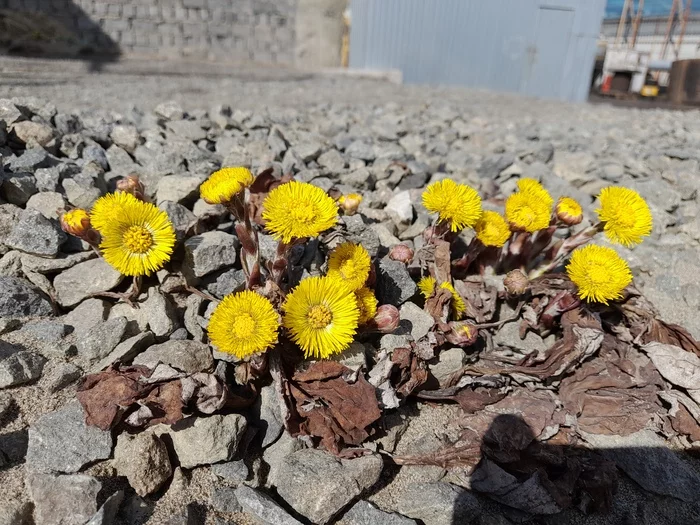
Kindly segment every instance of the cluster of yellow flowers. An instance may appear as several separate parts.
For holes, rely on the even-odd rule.
[[[509,196],[505,203],[505,217],[494,211],[482,211],[480,197],[474,189],[447,179],[429,185],[423,193],[423,204],[430,212],[437,213],[439,222],[454,233],[468,227],[475,229],[475,240],[485,247],[503,247],[518,234],[534,235],[535,241],[544,237],[546,247],[554,230],[560,225],[568,227],[579,224],[583,219],[583,210],[579,203],[569,197],[562,197],[556,203],[547,190],[537,180],[524,178],[517,182],[518,191]],[[579,297],[584,300],[604,303],[622,297],[622,291],[633,279],[627,263],[611,248],[589,245],[574,250],[566,269],[569,277],[577,285]],[[596,211],[599,221],[592,229],[584,231],[578,245],[585,244],[596,231],[603,231],[610,242],[630,247],[639,243],[652,232],[652,215],[646,202],[635,190],[621,187],[606,187],[599,195],[600,206]],[[432,276],[421,280],[418,286],[426,297],[432,294],[436,283]],[[453,315],[458,316],[456,298],[453,302]],[[441,288],[453,289],[451,283],[440,283]]]

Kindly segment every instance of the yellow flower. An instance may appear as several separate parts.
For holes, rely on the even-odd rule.
[[[92,227],[100,231],[113,221],[122,209],[127,205],[132,205],[141,201],[129,193],[118,191],[118,192],[107,194],[101,197],[94,203],[90,214],[90,218]]]
[[[342,195],[338,200],[338,202],[345,215],[354,215],[357,211],[363,199],[361,195],[354,193],[350,193],[352,194]]]
[[[369,275],[371,262],[370,255],[363,246],[354,244],[350,242],[346,242],[335,248],[331,253],[328,259],[328,277],[341,280],[352,290],[356,290],[362,287],[365,283]]]
[[[524,231],[532,233],[539,230],[547,228],[550,223],[550,219],[551,209],[544,200],[529,192],[518,192],[509,196],[505,204],[505,216],[511,228],[516,231]]]
[[[511,233],[509,226],[501,214],[491,211],[484,211],[481,217],[477,222],[474,227],[477,239],[487,246],[502,247],[510,237]]]
[[[425,208],[434,213],[438,213],[440,221],[449,223],[451,231],[455,232],[468,227],[473,227],[482,212],[480,195],[472,188],[463,184],[458,184],[448,178],[428,186],[422,195],[422,201]]]
[[[652,214],[645,200],[634,190],[621,187],[608,187],[601,190],[599,197],[601,206],[596,212],[600,220],[604,225],[604,232],[610,241],[630,247],[642,242],[642,237],[648,236],[652,229]]]
[[[442,282],[439,287],[447,290],[452,294],[451,310],[454,317],[458,319],[466,312],[466,304],[462,298],[451,284],[447,282]],[[422,295],[427,299],[431,296],[435,288],[436,280],[430,276],[426,276],[421,279],[417,285]]]
[[[378,302],[373,291],[367,287],[363,287],[354,292],[360,314],[359,312],[358,324],[362,325],[373,319],[376,314]]]
[[[569,278],[578,286],[578,294],[580,298],[589,302],[599,302],[607,305],[608,301],[621,298],[623,289],[632,282],[632,275],[626,261],[619,256],[612,248],[593,245],[588,245],[573,251],[570,261],[566,268]]]
[[[124,194],[132,198],[124,201],[120,207],[113,210],[111,222],[103,226],[100,248],[106,261],[123,274],[132,276],[147,275],[160,269],[169,260],[176,240],[174,229],[166,213],[152,204],[140,201],[128,194]]]
[[[67,233],[78,237],[86,235],[91,226],[89,214],[84,209],[77,208],[61,214],[60,219],[61,228]]]
[[[351,344],[357,329],[360,312],[354,294],[340,282],[324,277],[311,277],[301,281],[297,287],[289,294],[283,308],[283,324],[290,333],[290,337],[304,352],[306,357],[325,358],[343,351]]]
[[[264,351],[277,342],[277,330],[279,326],[278,315],[269,300],[252,291],[243,291],[225,296],[212,313],[207,329],[211,343],[222,352],[234,355],[240,359]]]
[[[315,237],[324,231],[334,226],[337,222],[338,207],[334,200],[325,193],[322,189],[310,184],[292,181],[281,185],[271,191],[263,202],[263,219],[267,221],[266,226],[275,239],[288,243],[294,238]]]
[[[581,223],[583,219],[583,210],[579,203],[574,199],[567,197],[560,197],[556,204],[555,211],[558,219],[567,225],[572,226]]]
[[[539,181],[531,178],[523,178],[518,180],[517,185],[521,193],[529,193],[534,196],[539,197],[542,201],[546,203],[547,207],[551,209],[554,203],[553,199],[549,193],[542,185]]]
[[[200,185],[200,194],[203,200],[210,204],[224,204],[232,200],[234,196],[243,190],[254,181],[254,177],[248,169],[243,167],[225,167],[211,174],[209,178]]]

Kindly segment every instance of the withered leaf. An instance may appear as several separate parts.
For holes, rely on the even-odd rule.
[[[149,408],[153,416],[146,425],[151,426],[161,423],[170,425],[175,423],[183,418],[183,410],[182,391],[180,379],[155,386],[149,393],[143,401],[143,404]]]

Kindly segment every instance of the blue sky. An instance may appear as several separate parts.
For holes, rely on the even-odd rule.
[[[645,0],[644,11],[644,15],[663,15],[669,13],[672,4],[672,0]],[[624,0],[607,0],[606,13],[606,17],[620,16],[624,2]],[[693,11],[697,11],[700,10],[700,6],[697,6],[697,0],[693,4]],[[638,0],[636,0],[634,4],[638,4]]]

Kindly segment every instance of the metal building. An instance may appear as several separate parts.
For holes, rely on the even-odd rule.
[[[606,0],[351,0],[350,67],[365,69],[400,69],[406,83],[449,84],[516,92],[537,97],[575,101],[587,100],[596,52],[596,42],[600,33]]]

